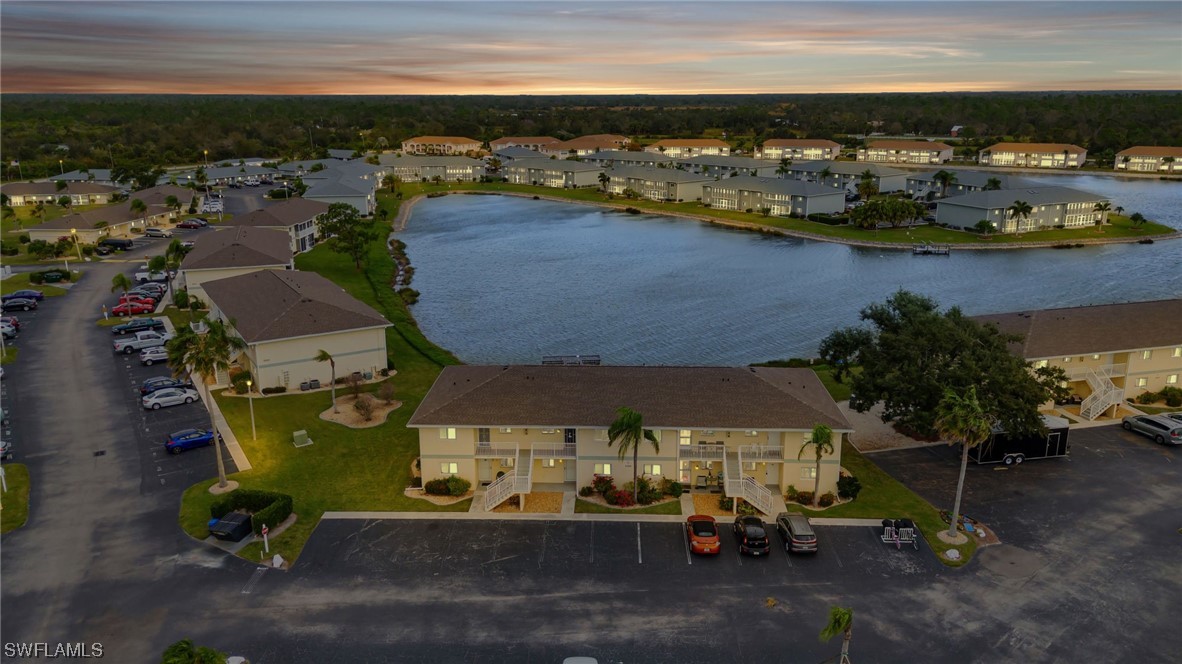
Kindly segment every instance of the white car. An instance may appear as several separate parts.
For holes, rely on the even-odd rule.
[[[164,388],[147,395],[141,398],[143,408],[155,410],[159,408],[191,403],[197,400],[199,396],[195,389],[181,388]]]
[[[169,238],[173,237],[173,233],[170,230],[152,227],[150,227],[144,230],[145,237],[164,238]]]
[[[18,333],[16,328],[6,321],[0,321],[0,334],[6,339],[15,339]]]
[[[166,363],[168,358],[168,352],[164,345],[142,349],[139,354],[139,360],[143,365],[150,366],[156,363]]]

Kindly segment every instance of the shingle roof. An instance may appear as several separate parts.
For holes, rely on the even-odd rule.
[[[775,167],[775,163],[770,163],[766,160],[761,160],[748,157],[715,155],[702,155],[694,157],[676,160],[678,164],[698,165],[734,168],[766,169]]]
[[[828,168],[832,174],[847,175],[859,175],[867,170],[871,171],[875,176],[880,177],[903,175],[906,171],[871,162],[858,162],[823,160],[816,160],[791,164],[788,169],[793,172],[803,172],[818,173]]]
[[[446,366],[410,420],[408,426],[568,426],[607,427],[615,420],[617,407],[626,406],[643,414],[647,428],[705,428],[747,430],[807,430],[820,423],[842,431],[852,428],[817,377],[810,369],[700,367],[531,366]]]
[[[58,175],[50,175],[48,179],[56,181],[58,180],[73,181],[87,181],[91,180],[102,181],[112,181],[111,169],[93,168],[86,172],[79,170],[75,170]]]
[[[496,139],[490,142],[490,147],[495,150],[500,146],[511,145],[515,147],[521,144],[536,144],[553,143],[560,142],[556,138],[548,136],[528,136],[526,137],[504,137]]]
[[[1177,158],[1182,158],[1182,147],[1158,146],[1134,146],[1121,151],[1116,154],[1117,157],[1126,156],[1174,157]]]
[[[371,186],[368,192],[360,183],[348,178],[325,180],[315,180],[303,194],[305,198],[337,197],[344,197],[365,196],[373,190]]]
[[[199,269],[232,268],[260,266],[287,265],[293,260],[289,232],[279,229],[238,226],[218,230],[213,233],[201,236],[183,260],[181,267],[186,270]]]
[[[672,163],[674,159],[659,152],[632,151],[618,150],[603,150],[584,157],[584,160],[604,162],[615,161],[626,163]]]
[[[715,177],[671,168],[665,168],[638,166],[616,166],[606,171],[609,176],[642,179],[660,182],[673,182],[677,183],[694,182],[713,182]]]
[[[1053,187],[1044,187],[979,191],[953,197],[939,201],[938,205],[953,205],[990,210],[1009,207],[1016,201],[1021,200],[1034,206],[1073,203],[1092,203],[1108,200],[1104,196],[1066,187]]]
[[[870,141],[865,149],[917,150],[932,150],[941,151],[953,149],[949,145],[939,142],[920,140],[888,140]]]
[[[709,187],[721,187],[765,193],[798,196],[807,196],[830,195],[843,196],[845,192],[835,188],[801,180],[769,178],[750,176],[738,176],[724,179],[704,186]]]
[[[956,181],[949,186],[953,187],[957,184],[976,187],[983,187],[988,184],[989,180],[995,178],[999,180],[1001,189],[1028,188],[1037,186],[1033,182],[1008,174],[992,171],[953,170],[945,169],[956,176]],[[920,173],[909,174],[907,179],[936,183],[935,176],[939,171],[934,170]]]
[[[1018,352],[1026,359],[1046,358],[1182,346],[1182,298],[1156,301],[1038,310],[973,316],[978,322],[996,324],[1001,331],[1025,336]]]
[[[290,227],[311,220],[320,214],[327,212],[330,204],[301,198],[292,198],[246,214],[234,217],[225,221],[224,225],[237,226],[268,227]]]
[[[211,302],[231,321],[242,338],[249,343],[390,325],[378,312],[356,299],[327,279],[313,272],[262,270],[244,275],[204,282],[202,286]]]
[[[379,159],[382,166],[394,167],[401,166],[413,167],[418,166],[463,166],[484,167],[484,162],[480,160],[458,155],[407,155],[403,156],[387,155],[382,155]],[[543,159],[543,155],[535,151],[524,150],[530,154]]]
[[[168,196],[173,195],[185,206],[194,194],[192,190],[171,185],[160,185],[131,193],[126,201],[79,213],[65,216],[30,228],[29,230],[43,230],[94,229],[96,224],[104,222],[109,226],[125,223],[141,219],[143,215],[131,213],[130,207],[133,200],[140,199],[147,207],[147,217],[162,214],[169,210],[166,201]]]
[[[101,194],[119,191],[116,187],[89,182],[75,181],[67,181],[64,189],[57,189],[57,182],[51,181],[44,182],[14,182],[3,185],[0,190],[9,195],[58,195],[81,194]]]
[[[719,139],[666,139],[655,142],[645,148],[678,147],[721,147],[730,148],[728,143]]]
[[[1062,153],[1065,149],[1072,153],[1084,153],[1087,149],[1071,144],[1041,143],[1025,143],[1003,142],[991,146],[983,151],[986,152],[1012,152],[1029,154],[1034,153]]]
[[[466,137],[448,136],[418,136],[402,142],[405,144],[424,143],[431,144],[451,144],[455,145],[470,144],[480,144],[480,141]]]
[[[511,159],[530,158],[543,158],[546,156],[537,151],[518,146],[494,148],[494,154],[500,157],[506,157]]]
[[[798,147],[841,148],[840,144],[830,140],[820,139],[770,139],[763,142],[763,147],[788,147],[786,148]]]

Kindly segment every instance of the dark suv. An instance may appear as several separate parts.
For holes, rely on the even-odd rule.
[[[165,326],[162,320],[150,318],[138,318],[112,327],[112,333],[118,335],[123,335],[143,331],[165,331]]]
[[[770,550],[769,539],[763,521],[755,516],[737,516],[734,523],[733,531],[738,543],[739,552],[757,556],[767,555]]]
[[[818,551],[817,538],[807,518],[803,514],[781,513],[776,518],[776,528],[783,541],[786,552],[814,552]]]

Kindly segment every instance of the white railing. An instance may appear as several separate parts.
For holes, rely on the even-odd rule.
[[[743,498],[754,506],[766,515],[771,515],[772,505],[772,495],[771,491],[750,476],[744,476],[742,481],[743,485]]]
[[[1127,364],[1112,364],[1093,367],[1083,367],[1066,372],[1069,381],[1078,381],[1087,380],[1089,374],[1093,373],[1110,378],[1125,375],[1127,368]]]
[[[573,459],[577,457],[576,446],[574,443],[545,443],[541,444],[534,444],[532,448],[532,453],[534,458],[545,459]]]
[[[698,460],[717,461],[724,460],[725,452],[725,445],[713,444],[699,444],[695,445],[679,445],[679,459],[684,460]]]
[[[475,456],[478,458],[516,458],[518,454],[518,443],[494,445],[490,443],[478,442],[475,448]]]
[[[529,493],[531,486],[530,477],[527,469],[525,477],[520,475],[516,471],[512,471],[500,477],[488,486],[485,493],[484,504],[485,511],[490,511],[513,495]]]
[[[1123,390],[1115,385],[1109,378],[1109,374],[1091,370],[1086,375],[1086,379],[1093,392],[1082,402],[1080,412],[1081,416],[1088,420],[1093,420],[1100,416],[1111,406],[1121,401],[1123,397]]]
[[[781,446],[752,444],[750,445],[745,445],[740,448],[740,454],[739,458],[740,462],[753,461],[783,461],[783,450]]]

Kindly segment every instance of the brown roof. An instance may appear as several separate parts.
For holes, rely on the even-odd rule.
[[[292,254],[289,234],[284,229],[256,228],[239,226],[223,229],[201,236],[182,262],[182,269],[205,269],[284,265],[291,264]]]
[[[882,149],[905,150],[921,150],[923,149],[940,151],[952,149],[949,145],[939,142],[920,140],[879,140],[868,143],[867,149],[875,148]]]
[[[1048,358],[1157,348],[1182,346],[1182,299],[1015,312],[974,316],[978,322],[996,324],[1001,331],[1024,336],[1024,340],[1016,350],[1026,359]]]
[[[614,149],[620,144],[616,139],[624,137],[612,137],[608,135],[596,135],[592,136],[584,136],[566,141],[562,141],[545,145],[542,149],[548,152],[553,151],[562,151],[595,148],[604,149],[602,150]]]
[[[139,191],[132,192],[126,201],[79,213],[71,214],[30,228],[29,230],[52,230],[91,229],[98,228],[97,224],[104,223],[108,227],[140,220],[144,215],[132,213],[130,208],[132,200],[139,199],[147,206],[146,216],[153,216],[167,213],[170,209],[165,201],[170,194],[176,196],[183,207],[187,205],[194,193],[192,190],[171,185],[162,185]]]
[[[1118,152],[1116,156],[1140,156],[1163,157],[1173,157],[1178,158],[1182,157],[1182,147],[1158,146],[1136,146]]]
[[[727,142],[717,139],[665,139],[647,146],[656,148],[665,147],[731,147]]]
[[[248,274],[205,282],[201,285],[211,302],[232,322],[239,335],[249,343],[383,326],[389,326],[389,322],[369,306],[357,300],[331,281],[313,272],[261,270]]]
[[[407,426],[503,426],[608,427],[616,417],[616,409],[625,405],[643,414],[647,426],[663,428],[768,429],[809,429],[820,423],[842,431],[852,428],[815,374],[810,369],[702,367],[546,366],[446,366],[411,418]]]
[[[1026,143],[1004,142],[989,147],[985,151],[990,153],[998,151],[1009,151],[1026,154],[1061,153],[1066,149],[1070,153],[1084,153],[1087,149],[1071,144],[1041,143]]]
[[[7,195],[35,195],[102,194],[117,191],[116,187],[89,182],[68,182],[64,188],[58,189],[56,182],[16,182],[3,185],[0,189]]]
[[[225,225],[261,227],[290,227],[313,219],[320,214],[327,212],[329,208],[329,204],[323,202],[301,198],[293,198],[246,214],[234,217],[226,221]]]
[[[809,147],[832,148],[840,148],[840,144],[833,141],[822,139],[769,139],[763,143],[763,147]]]
[[[403,143],[456,144],[480,144],[480,141],[466,137],[446,136],[420,136],[405,140]]]
[[[534,136],[530,137],[503,137],[490,142],[490,147],[495,148],[499,146],[510,144],[534,144],[553,143],[560,142],[556,138],[548,136]]]

